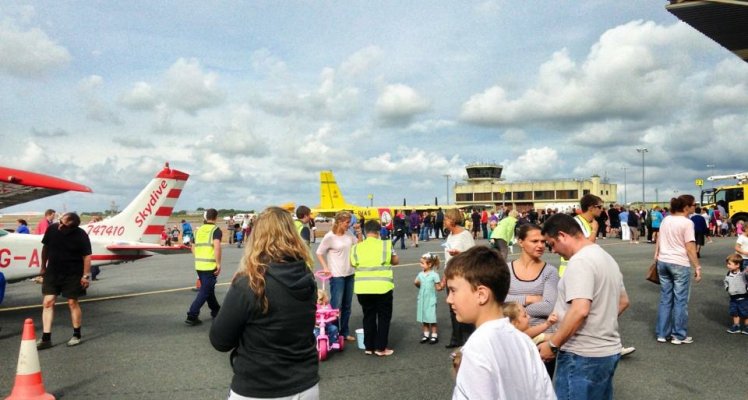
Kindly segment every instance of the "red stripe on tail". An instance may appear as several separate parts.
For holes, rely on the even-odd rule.
[[[173,207],[161,207],[156,211],[155,215],[158,216],[163,216],[170,217],[173,211]]]

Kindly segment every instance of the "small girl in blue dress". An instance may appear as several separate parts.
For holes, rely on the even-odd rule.
[[[438,333],[436,313],[437,296],[436,292],[443,289],[443,284],[439,276],[435,271],[439,266],[439,259],[436,254],[426,253],[420,257],[420,265],[422,269],[418,274],[415,280],[415,286],[419,288],[417,307],[417,321],[423,324],[423,335],[420,341],[421,344],[426,343],[434,344],[438,343]]]

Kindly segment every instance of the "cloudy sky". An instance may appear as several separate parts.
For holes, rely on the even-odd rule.
[[[176,209],[203,207],[250,209],[292,201],[313,206],[319,203],[318,175],[321,169],[332,169],[348,201],[367,205],[369,193],[377,204],[446,202],[446,174],[462,180],[466,163],[495,162],[504,165],[507,180],[587,177],[595,173],[619,183],[619,201],[623,200],[624,167],[627,175],[629,201],[641,199],[641,156],[635,148],[646,147],[647,200],[668,198],[675,193],[696,193],[694,178],[746,170],[746,136],[748,132],[748,64],[667,13],[664,0],[408,1],[351,1],[156,1],[2,1],[0,7],[0,165],[55,175],[90,186],[95,194],[65,194],[3,210],[10,211],[43,209],[104,210],[112,201],[125,206],[165,162],[192,175]]]

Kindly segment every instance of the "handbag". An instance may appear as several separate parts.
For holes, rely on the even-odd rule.
[[[660,280],[657,268],[657,263],[655,260],[650,266],[649,268],[646,276],[646,280],[656,284],[660,284]]]

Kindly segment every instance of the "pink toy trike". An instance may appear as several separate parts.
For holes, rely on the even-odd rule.
[[[333,350],[343,351],[344,347],[345,339],[342,335],[337,334],[337,339],[333,342],[327,333],[328,324],[337,321],[340,315],[340,311],[331,307],[330,304],[318,304],[316,311],[316,330],[320,331],[316,339],[318,355],[318,359],[322,361],[326,360],[328,353]],[[325,282],[329,280],[330,276],[321,271],[317,271],[314,275],[322,281],[322,290],[325,291]]]

